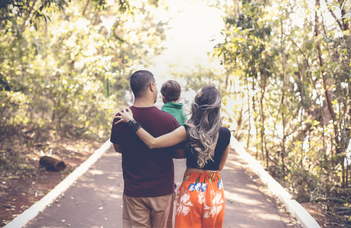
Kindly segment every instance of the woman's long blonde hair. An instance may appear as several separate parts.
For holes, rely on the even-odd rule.
[[[208,160],[213,160],[214,151],[216,146],[219,135],[219,131],[222,125],[221,116],[220,117],[221,97],[220,93],[213,85],[208,85],[201,88],[196,95],[195,100],[191,107],[192,115],[190,119],[184,124],[188,126],[187,137],[187,145],[192,152],[197,158],[197,163],[200,168],[204,167]]]

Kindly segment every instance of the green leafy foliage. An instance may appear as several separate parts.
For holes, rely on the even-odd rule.
[[[0,60],[0,126],[3,130],[7,126],[33,126],[37,128],[51,126],[58,132],[64,131],[67,126],[72,126],[79,135],[95,136],[99,137],[108,135],[112,118],[118,106],[124,103],[124,91],[129,89],[129,76],[136,66],[148,66],[150,57],[159,54],[164,48],[160,45],[165,38],[163,24],[155,20],[151,12],[154,7],[145,1],[134,5],[122,0],[116,3],[101,1],[73,1],[27,1],[10,2],[1,8],[6,14],[8,20],[0,22],[0,49],[1,53]],[[106,18],[112,14],[112,28],[108,31],[102,19]],[[41,14],[45,19],[35,18],[36,13]],[[14,11],[15,4],[24,4]]]
[[[216,46],[213,55],[222,59],[228,78],[226,92],[234,83],[235,89],[224,99],[232,104],[225,109],[238,125],[234,133],[249,149],[257,151],[256,157],[265,161],[267,170],[283,184],[291,188],[297,196],[309,195],[312,200],[321,195],[330,193],[331,186],[349,187],[351,173],[347,170],[350,165],[346,161],[347,148],[350,140],[351,106],[350,73],[350,44],[349,21],[342,18],[347,18],[351,6],[347,3],[333,1],[328,9],[320,9],[318,1],[315,6],[304,0],[290,1],[277,0],[273,1],[248,1],[242,0],[230,6],[224,4],[226,29],[222,32],[226,40]],[[331,17],[335,20],[334,24],[325,25]],[[341,17],[335,16],[338,9]]]

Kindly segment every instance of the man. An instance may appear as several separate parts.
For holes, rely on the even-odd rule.
[[[124,183],[123,206],[123,227],[172,227],[173,206],[174,198],[174,166],[172,158],[175,157],[176,148],[163,148],[150,150],[125,123],[115,124],[117,118],[113,122],[110,141],[113,143],[116,152],[122,153],[122,164]],[[143,70],[131,74],[130,85],[135,97],[134,105],[130,109],[132,110],[134,118],[148,132],[155,137],[168,133],[179,127],[178,123],[172,115],[159,110],[154,104],[157,99],[157,90],[155,80],[151,72]],[[182,150],[178,150],[178,157],[182,156]]]

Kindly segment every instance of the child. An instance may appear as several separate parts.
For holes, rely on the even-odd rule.
[[[187,119],[186,115],[183,109],[183,104],[181,103],[177,103],[180,97],[181,89],[179,83],[173,80],[169,80],[163,84],[161,88],[162,99],[163,99],[164,104],[161,109],[163,111],[169,113],[175,117],[181,127],[182,127]]]
[[[183,126],[185,122],[187,119],[186,115],[183,109],[183,104],[181,103],[177,103],[180,97],[181,89],[179,83],[173,80],[169,80],[163,84],[161,88],[162,99],[163,99],[164,104],[161,109],[161,110],[170,114],[174,116],[180,126]],[[175,184],[174,182],[175,190],[177,187],[176,182]],[[174,194],[176,195],[175,191]]]

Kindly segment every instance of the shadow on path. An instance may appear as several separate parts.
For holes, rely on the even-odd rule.
[[[225,214],[224,227],[249,228],[253,227],[268,228],[279,228],[286,227],[286,224],[281,219],[276,210],[271,203],[267,201],[267,197],[260,191],[258,185],[247,175],[242,167],[247,164],[239,157],[237,153],[230,152],[225,168],[221,171],[221,175],[224,182],[224,186],[226,202],[226,210]]]
[[[34,219],[25,226],[26,228],[63,227],[92,227],[97,228],[122,227],[122,204],[123,182],[121,163],[121,155],[115,152],[111,147],[99,160],[66,191],[63,196],[55,201]]]
[[[115,152],[111,147],[105,154],[60,197],[36,217],[25,226],[26,228],[63,227],[78,227],[99,228],[122,227],[122,204],[123,182],[121,163],[121,155]],[[224,227],[249,228],[253,227],[268,228],[281,228],[286,226],[275,209],[256,185],[245,172],[241,166],[245,164],[236,153],[230,153],[226,166],[221,172],[224,183],[226,202],[226,207]],[[181,184],[185,167],[185,159],[174,160],[175,166],[175,181],[178,186]]]

